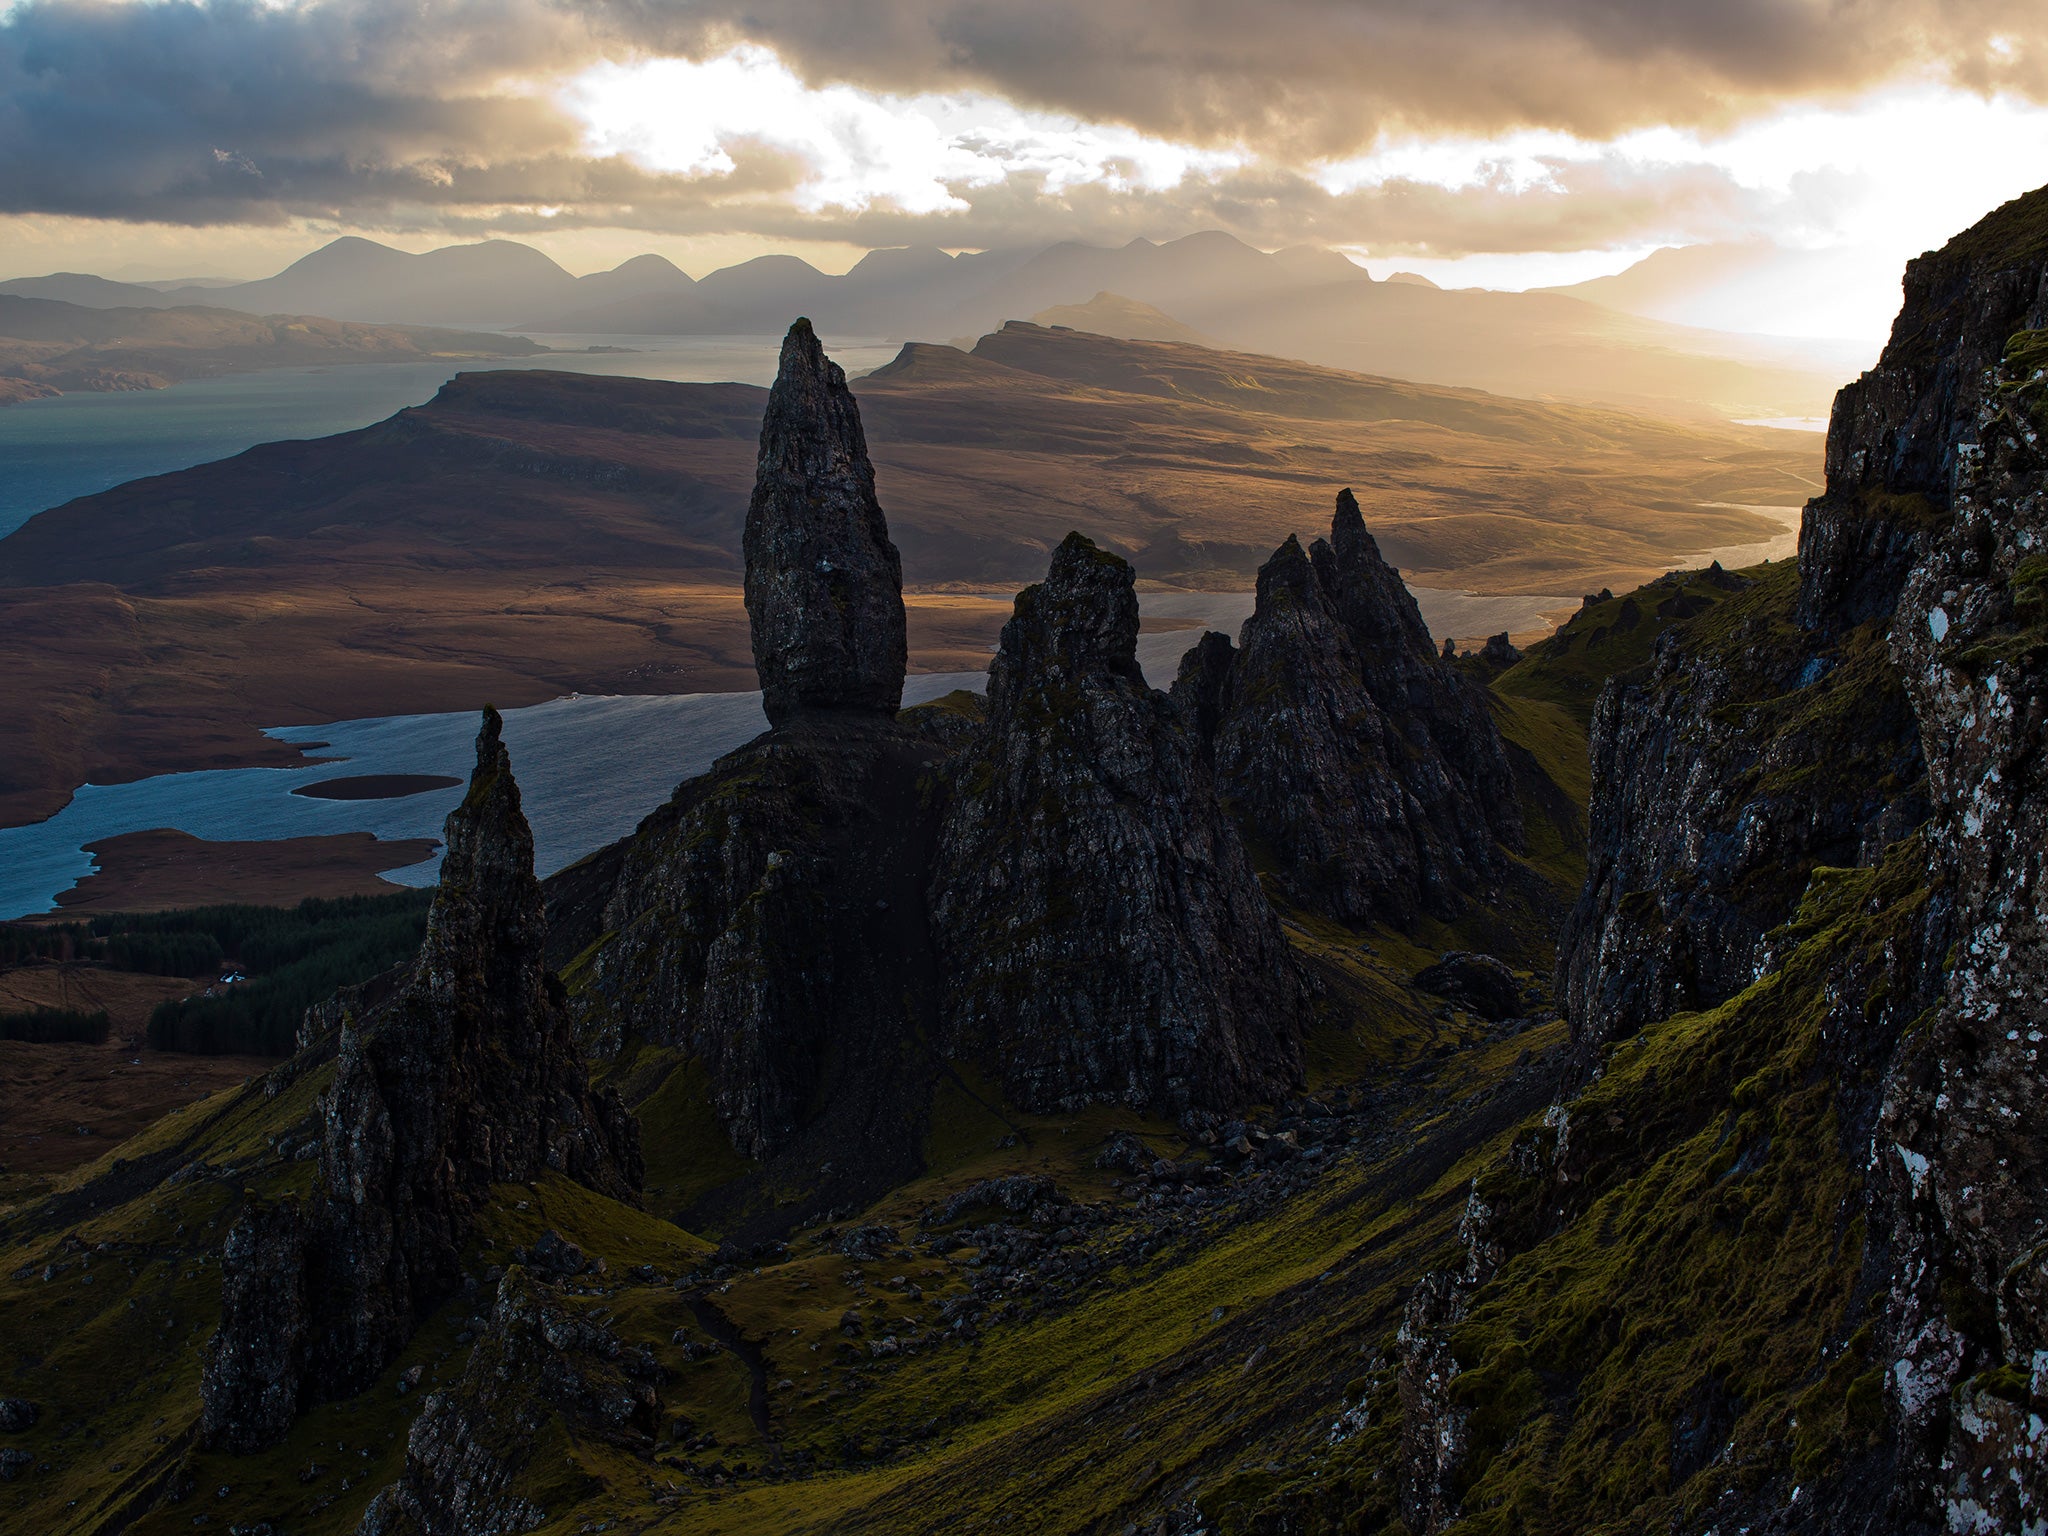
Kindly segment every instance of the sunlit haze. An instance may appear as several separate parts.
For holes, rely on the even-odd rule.
[[[1694,285],[1666,318],[1720,329],[1869,340],[1889,323],[1902,263],[2048,175],[2048,128],[2034,22],[1916,21],[1908,5],[1880,6],[1817,42],[1802,8],[1771,7],[1718,31],[1681,17],[1610,38],[1595,7],[1444,8],[1437,22],[1311,2],[1271,8],[1256,36],[1200,7],[1159,3],[1111,22],[1062,4],[1003,27],[944,3],[897,5],[864,30],[829,7],[565,12],[529,4],[406,10],[372,0],[263,7],[25,0],[0,19],[2,276],[77,269],[126,278],[261,277],[339,233],[359,233],[410,251],[495,236],[524,240],[580,272],[654,250],[695,274],[775,250],[842,272],[870,247],[1017,248],[1066,239],[1112,245],[1220,228],[1266,250],[1306,243],[1337,248],[1379,276],[1405,269],[1447,286],[1538,288],[1617,273],[1662,246],[1746,246],[1745,276]],[[1502,25],[1458,63],[1458,88],[1426,89],[1482,17]],[[1057,50],[1087,47],[1091,63],[1062,71]]]

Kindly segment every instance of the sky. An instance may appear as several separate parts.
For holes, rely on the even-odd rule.
[[[916,243],[971,250],[1073,239],[1108,244],[1221,228],[1265,249],[1308,243],[1341,249],[1377,274],[1414,270],[1445,284],[1525,288],[1613,273],[1663,245],[1730,244],[1789,254],[1770,302],[1749,288],[1699,300],[1698,321],[1794,335],[1873,335],[1892,314],[1902,262],[2048,177],[2048,6],[1957,0],[893,0],[103,0],[0,0],[0,276],[84,269],[118,277],[261,276],[344,232],[414,250],[491,236],[526,240],[580,272],[653,249],[695,273],[777,249],[841,271],[871,247]]]

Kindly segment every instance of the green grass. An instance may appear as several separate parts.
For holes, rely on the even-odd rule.
[[[760,1165],[736,1152],[712,1110],[708,1075],[702,1063],[678,1051],[641,1048],[629,1065],[614,1071],[615,1079],[653,1080],[660,1084],[642,1098],[621,1084],[641,1127],[647,1197],[654,1208],[671,1214],[687,1210],[712,1191],[759,1170]]]
[[[1638,670],[1649,662],[1657,639],[1670,627],[1725,601],[1732,594],[1699,570],[1664,577],[1643,587],[1584,607],[1554,634],[1529,646],[1522,661],[1500,674],[1492,684],[1495,693],[1510,699],[1531,700],[1557,706],[1585,732],[1589,729],[1594,704],[1608,679]],[[1752,576],[1796,569],[1790,561],[1744,574]]]

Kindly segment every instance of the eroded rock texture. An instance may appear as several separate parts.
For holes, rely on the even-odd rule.
[[[1277,878],[1291,901],[1344,922],[1411,925],[1419,915],[1456,916],[1469,896],[1490,894],[1506,867],[1505,849],[1520,847],[1522,832],[1512,771],[1481,692],[1435,652],[1414,600],[1366,532],[1357,502],[1348,490],[1340,494],[1330,538],[1304,551],[1290,536],[1259,573],[1256,607],[1233,657],[1210,636],[1187,657],[1176,689],[1213,752],[1219,784],[1238,816],[1278,862]]]
[[[1880,1174],[1888,1175],[1900,1251],[1893,1275],[1898,1376],[1893,1400],[1926,1463],[1940,1466],[1948,1511],[1975,1510],[1979,1529],[2026,1530],[2048,1521],[2048,1442],[2022,1400],[2048,1398],[2048,1087],[2041,1060],[2048,1019],[2048,462],[2041,433],[2047,428],[2048,274],[2039,265],[2026,329],[2013,336],[1976,413],[1973,434],[1955,446],[1948,526],[1933,538],[1901,594],[1890,642],[1920,720],[1934,810],[1926,837],[1955,914],[1945,1001],[1931,1027],[1911,1039],[1889,1081]],[[2004,1392],[1957,1382],[1999,1360],[2016,1376]],[[1979,1311],[1955,1305],[1958,1295],[1979,1298]]]
[[[1881,1111],[1845,1097],[1841,1134],[1864,1179],[1873,1352],[1888,1411],[1882,1530],[2031,1530],[2048,1512],[2039,1409],[2048,1398],[2048,1167],[2039,1128],[2048,1112],[2038,1052],[2048,1023],[2048,770],[2048,620],[2041,369],[2048,352],[2048,189],[2019,200],[1907,269],[1905,303],[1879,366],[1839,396],[1829,437],[1827,491],[1807,507],[1797,580],[1782,572],[1665,638],[1646,678],[1611,683],[1594,717],[1593,871],[1561,952],[1560,989],[1580,1040],[1599,1043],[1674,1010],[1713,1003],[1779,968],[1783,923],[1818,864],[1877,863],[1887,847],[1926,869],[1926,897],[1910,934],[1829,985],[1826,1037],[1839,1062],[1884,1061]]]
[[[291,1206],[251,1209],[232,1232],[223,1256],[224,1320],[207,1360],[203,1424],[209,1443],[244,1451],[275,1442],[305,1403],[359,1392],[394,1358],[427,1312],[461,1286],[461,1249],[492,1183],[535,1179],[552,1170],[616,1198],[632,1199],[642,1176],[636,1126],[614,1093],[591,1090],[556,983],[543,964],[545,917],[528,828],[495,711],[486,709],[468,794],[444,827],[447,851],[422,950],[404,981],[385,1002],[341,1025],[334,1079],[321,1098],[320,1176],[303,1218]]]
[[[1579,1039],[1604,1042],[1677,1009],[1719,1003],[1773,964],[1766,934],[1788,917],[1814,866],[1869,863],[1926,816],[1922,725],[1909,701],[1886,641],[1908,572],[1945,538],[1958,463],[1975,437],[1978,408],[2009,336],[2040,323],[2042,254],[2031,226],[2043,217],[2037,192],[1908,266],[1903,306],[1878,366],[1839,394],[1830,424],[1826,489],[1803,517],[1796,591],[1783,573],[1728,608],[1706,633],[1667,636],[1646,678],[1611,684],[1594,717],[1590,880],[1561,941],[1558,994]]]
[[[904,622],[898,563],[875,492],[855,401],[804,320],[790,330],[768,408],[746,540],[746,593],[771,730],[680,787],[623,846],[606,854],[605,890],[580,894],[596,944],[576,975],[578,1015],[600,1049],[627,1034],[686,1048],[702,1066],[711,1110],[736,1151],[811,1188],[817,1208],[866,1199],[916,1168],[915,1105],[931,1065],[905,1046],[934,1028],[934,973],[924,896],[938,814],[919,782],[973,726],[945,710],[896,715],[904,672]]]
[[[856,1163],[834,1147],[915,1148],[901,1121],[900,1099],[918,1069],[902,1057],[900,1041],[930,1027],[933,962],[923,894],[937,820],[918,783],[944,753],[914,729],[879,720],[810,719],[779,727],[685,784],[645,822],[627,850],[603,920],[612,937],[593,955],[580,982],[579,1008],[656,1042],[685,1046],[705,1064],[712,1108],[736,1150],[752,1158],[796,1157],[813,1173],[824,1162],[852,1177]]]
[[[223,1277],[221,1323],[202,1367],[202,1436],[211,1445],[240,1455],[263,1450],[283,1433],[299,1412],[301,1380],[314,1326],[307,1295],[305,1224],[300,1203],[287,1200],[248,1208],[231,1229],[221,1255]]]
[[[1473,1293],[1491,1278],[1503,1255],[1491,1232],[1493,1213],[1474,1187],[1458,1225],[1458,1236],[1466,1251],[1463,1269],[1427,1273],[1411,1290],[1396,1339],[1397,1379],[1402,1420],[1401,1457],[1397,1472],[1402,1515],[1410,1531],[1427,1536],[1455,1522],[1459,1515],[1457,1486],[1467,1458],[1472,1407],[1455,1388],[1461,1369],[1451,1343],[1451,1333],[1469,1315]]]
[[[652,1456],[661,1417],[660,1368],[647,1351],[626,1349],[613,1332],[517,1265],[503,1276],[488,1325],[474,1345],[458,1383],[429,1397],[409,1432],[403,1476],[373,1499],[359,1526],[359,1536],[461,1536],[534,1530],[565,1510],[544,1505],[532,1478],[521,1479],[552,1440],[543,1437],[552,1420],[564,1420],[581,1439],[643,1457]],[[543,1484],[571,1501],[581,1490],[550,1467]]]
[[[1298,1077],[1305,987],[1180,707],[1145,684],[1134,656],[1139,614],[1130,566],[1074,533],[1056,551],[1046,580],[1020,594],[990,671],[987,726],[955,774],[931,894],[948,1049],[991,1064],[1012,1100],[1038,1110],[1112,1099],[1165,1111],[1251,1102],[1284,1089]]]
[[[1592,721],[1588,880],[1560,938],[1557,995],[1578,1040],[1591,1047],[1677,1011],[1712,1006],[1742,990],[1773,963],[1767,935],[1790,916],[1815,866],[1869,863],[1924,815],[1918,731],[1875,620],[1819,634],[1788,622],[1800,587],[1788,566],[1724,602],[1686,632],[1669,631],[1643,676],[1612,680],[1600,696]]]
[[[783,724],[805,710],[845,710],[893,716],[900,704],[907,657],[900,560],[878,503],[857,405],[839,366],[826,358],[808,320],[797,320],[786,336],[762,427],[756,482],[745,525],[745,595],[755,659],[771,724]]]

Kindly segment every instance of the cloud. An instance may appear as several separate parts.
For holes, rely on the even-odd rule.
[[[803,0],[665,6],[650,0],[644,26],[670,46],[699,51],[740,37],[770,46],[813,82],[846,81],[881,90],[984,89],[1018,102],[1199,144],[1244,143],[1280,156],[1334,156],[1370,147],[1385,133],[1495,133],[1535,126],[1601,139],[1648,123],[1717,128],[1795,100],[1834,100],[1900,79],[1943,80],[1971,89],[2048,96],[2048,11],[2003,0],[1618,0],[1188,0],[876,0],[858,6]]]
[[[1275,0],[1253,7],[1222,0],[880,0],[856,6],[829,0],[601,0],[570,7],[547,0],[306,0],[296,5],[233,0],[24,0],[0,15],[0,212],[198,225],[319,224],[466,235],[586,227],[691,235],[742,231],[773,239],[982,246],[1175,235],[1219,226],[1267,246],[1315,240],[1391,254],[1569,250],[1750,237],[1826,218],[1843,178],[1818,167],[1802,182],[1731,170],[1692,129],[1910,74],[2013,89],[2039,87],[2047,20],[1972,0],[1720,0],[1552,0],[1541,5],[1492,0]]]

